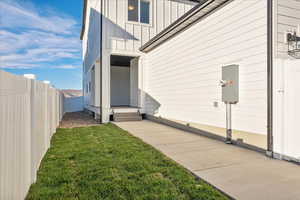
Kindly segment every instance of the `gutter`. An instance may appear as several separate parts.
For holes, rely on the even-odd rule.
[[[200,1],[200,3],[187,12],[170,25],[163,30],[141,47],[139,50],[145,53],[149,52],[163,43],[172,38],[178,34],[184,31],[213,12],[223,6],[229,2],[234,1],[232,0],[203,0],[205,1]]]
[[[267,81],[268,95],[267,100],[268,98],[267,113],[268,117],[267,118],[267,142],[268,140],[267,149],[267,156],[272,157],[273,157],[273,52],[273,4],[273,0],[268,0],[267,11],[267,33],[268,37],[267,46],[267,55],[268,53],[267,60]]]
[[[103,0],[101,0],[101,7],[100,11],[101,9],[100,18],[101,16],[100,23],[100,71],[99,69],[100,73],[100,114],[101,118],[100,119],[100,123],[102,123],[102,99],[103,95],[102,88],[102,77],[103,71],[102,73],[103,68],[102,70],[103,53],[102,43],[103,37]]]
[[[87,5],[87,1],[89,0],[84,0],[83,14],[82,27],[80,36],[80,40],[82,40],[85,32],[85,25],[86,17]]]
[[[183,15],[174,22],[167,27],[163,30],[141,47],[140,48],[139,50],[143,52],[149,52],[145,50],[147,48],[153,44],[155,42],[161,38],[165,35],[166,35],[175,28],[179,25],[183,23],[189,19],[192,16],[197,13],[197,11],[205,7],[204,3],[205,4],[210,4],[210,3],[215,0],[205,0],[202,4],[202,2],[197,5]]]

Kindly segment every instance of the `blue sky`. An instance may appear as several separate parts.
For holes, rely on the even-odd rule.
[[[81,27],[83,0],[0,0],[0,69],[16,74],[35,74],[38,80],[48,80],[56,87],[62,89],[81,89],[82,85],[81,81],[82,79],[81,42],[79,38]]]

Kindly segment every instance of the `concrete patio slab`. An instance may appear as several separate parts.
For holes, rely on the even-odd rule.
[[[249,200],[300,200],[300,166],[284,161],[276,160],[268,158],[262,154],[235,146],[227,145],[222,142],[173,128],[146,120],[139,122],[128,122],[114,123],[123,129],[128,131],[133,135],[141,139],[145,142],[153,146],[166,155],[191,171],[198,176],[226,193],[236,199]]]

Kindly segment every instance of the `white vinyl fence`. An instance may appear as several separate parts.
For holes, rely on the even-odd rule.
[[[0,200],[20,200],[24,199],[31,184],[35,182],[38,168],[43,157],[50,146],[50,142],[51,138],[55,132],[64,113],[63,106],[64,97],[59,90],[53,88],[48,84],[38,81],[11,74],[0,70]]]

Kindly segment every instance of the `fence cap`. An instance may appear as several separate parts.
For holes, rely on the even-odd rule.
[[[32,79],[36,79],[36,75],[34,74],[25,74],[23,75],[25,78]]]

